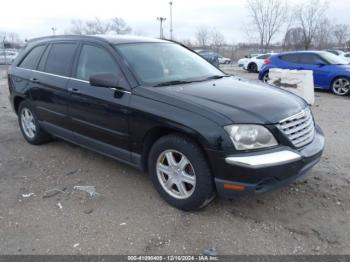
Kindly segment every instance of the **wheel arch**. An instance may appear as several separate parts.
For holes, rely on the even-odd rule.
[[[347,78],[350,82],[350,77],[345,75],[335,75],[331,77],[331,79],[329,83],[329,89],[332,90],[333,83],[338,79],[341,78]]]
[[[18,114],[18,111],[20,103],[24,101],[25,99],[24,97],[20,96],[15,96],[13,99],[13,106],[16,114]]]
[[[176,127],[161,126],[157,126],[150,129],[144,136],[142,142],[141,166],[142,170],[146,172],[148,171],[148,159],[150,151],[154,143],[159,139],[164,136],[172,134],[176,134],[190,139],[201,148],[206,159],[209,160],[204,149],[207,147],[208,141],[200,134],[189,128],[183,127],[182,128]]]

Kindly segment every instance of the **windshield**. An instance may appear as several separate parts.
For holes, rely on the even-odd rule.
[[[196,81],[203,81],[212,77],[223,77],[225,74],[196,54],[179,45],[171,43],[138,43],[134,44],[114,45],[127,62],[143,85],[150,86],[155,86],[168,83],[171,84],[177,84]]]
[[[350,63],[345,60],[345,59],[331,53],[325,52],[323,52],[319,55],[330,64],[333,65],[346,65]]]

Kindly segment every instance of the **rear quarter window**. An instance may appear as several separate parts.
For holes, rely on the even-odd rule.
[[[20,68],[31,69],[33,70],[36,69],[37,64],[44,49],[45,49],[45,45],[39,45],[41,46],[37,46],[30,50],[23,60],[21,62],[19,65]]]
[[[270,57],[272,55],[267,54],[266,55],[262,55],[255,58],[259,59],[266,59]]]

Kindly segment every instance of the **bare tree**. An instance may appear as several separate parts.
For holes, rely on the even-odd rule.
[[[108,32],[110,28],[110,24],[99,19],[100,18],[96,18],[93,20],[86,21],[85,26],[85,33],[90,35],[99,34],[104,34]]]
[[[333,33],[335,38],[336,38],[337,42],[340,48],[344,46],[347,39],[349,35],[349,26],[346,24],[338,24],[334,25]]]
[[[249,12],[250,19],[249,24],[252,28],[253,31],[259,35],[260,47],[266,50],[268,49],[273,39],[277,34],[286,22],[287,15],[288,11],[288,6],[286,0],[247,0],[247,8]]]
[[[20,38],[18,34],[14,32],[10,32],[8,33],[7,34],[7,38],[8,42],[16,44],[21,42]]]
[[[178,42],[186,46],[187,47],[191,48],[192,47],[196,45],[192,42],[192,40],[190,39],[180,39]]]
[[[204,47],[208,46],[209,45],[210,37],[210,31],[208,27],[209,26],[203,25],[199,27],[198,26],[196,33],[196,39],[199,46]]]
[[[297,20],[299,26],[302,28],[304,37],[303,42],[304,40],[304,47],[307,51],[310,47],[322,23],[324,22],[326,9],[328,4],[322,0],[309,0],[308,2],[301,5],[296,8],[295,12],[295,16]]]
[[[112,18],[111,22],[107,21],[104,21],[98,18],[96,18],[92,20],[85,21],[79,20],[72,20],[71,23],[71,29],[68,31],[74,34],[80,34],[78,35],[85,34],[93,35],[96,34],[104,34],[108,32],[113,32],[117,34],[124,34],[129,33],[131,32],[131,28],[127,25],[123,19],[117,17],[113,19]]]
[[[110,29],[117,34],[129,34],[131,31],[131,29],[122,18],[114,17],[116,18],[113,18],[111,23],[111,27]]]
[[[349,50],[350,50],[350,40],[347,40],[345,44],[346,49]]]
[[[303,29],[299,27],[292,27],[294,28],[290,28],[287,32],[284,39],[284,48],[286,49],[299,50],[303,48],[304,46],[304,38]]]
[[[225,44],[225,40],[224,36],[217,28],[213,28],[211,31],[211,41],[212,45],[215,49],[216,52],[219,53],[219,50],[221,46]]]
[[[78,19],[76,20],[72,20],[71,23],[71,29],[69,31],[73,34],[81,35],[85,33],[85,27],[84,22]]]
[[[332,25],[328,18],[324,18],[324,19],[320,21],[320,26],[317,28],[314,40],[314,46],[318,49],[324,49],[329,48],[333,45],[332,30],[333,26]]]

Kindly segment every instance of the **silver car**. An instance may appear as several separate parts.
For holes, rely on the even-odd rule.
[[[5,50],[0,50],[0,64],[5,64],[10,65],[14,61],[18,54],[19,53],[15,51]]]

